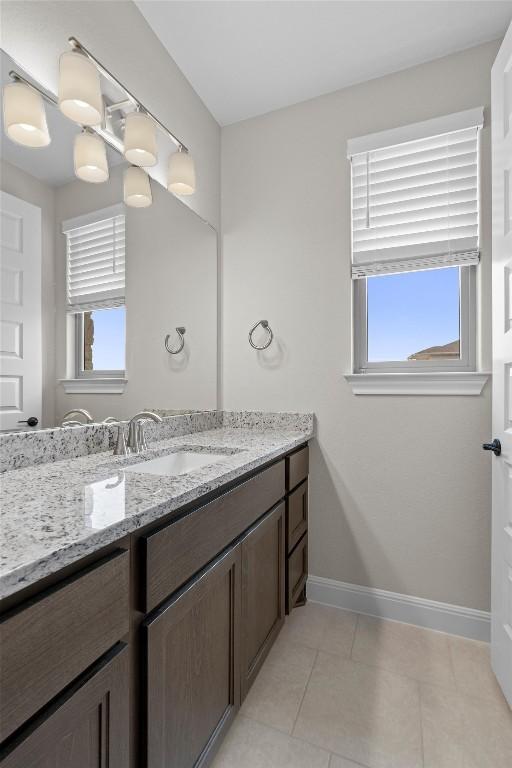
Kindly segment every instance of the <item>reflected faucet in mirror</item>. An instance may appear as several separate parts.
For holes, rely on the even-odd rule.
[[[93,418],[91,414],[85,409],[79,409],[73,409],[67,412],[63,417],[61,424],[62,427],[75,426],[83,426],[84,423],[89,424],[93,424]],[[86,422],[74,419],[76,420],[70,420],[67,418],[73,415],[80,415],[84,417]]]
[[[94,419],[89,411],[85,409],[73,409],[65,414],[61,423],[61,427],[76,426],[82,426],[85,424],[89,424],[94,423]],[[115,424],[119,422],[118,418],[112,416],[108,416],[99,423],[104,424]],[[83,415],[85,418],[85,422],[77,420],[69,420],[68,417],[75,414]]]

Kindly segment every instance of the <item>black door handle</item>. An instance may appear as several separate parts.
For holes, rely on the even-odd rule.
[[[17,422],[20,423],[26,423],[29,427],[33,427],[37,426],[38,422],[38,421],[37,417],[31,416],[33,417],[30,417],[26,420],[21,420]]]
[[[497,456],[501,456],[501,444],[499,439],[495,439],[490,443],[484,443],[482,446],[483,450],[491,451]]]

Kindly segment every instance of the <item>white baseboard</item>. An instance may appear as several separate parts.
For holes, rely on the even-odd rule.
[[[382,590],[309,575],[307,586],[308,600],[360,613],[398,621],[478,640],[490,642],[490,613],[483,611]]]

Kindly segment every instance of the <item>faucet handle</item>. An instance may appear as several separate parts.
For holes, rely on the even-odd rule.
[[[139,452],[147,451],[148,448],[146,439],[145,426],[147,419],[140,419],[137,423],[137,436],[138,448]]]
[[[137,420],[132,419],[129,423],[128,432],[128,440],[127,445],[130,450],[135,453],[139,451],[139,442],[138,437],[139,433]]]
[[[130,451],[126,444],[124,429],[123,425],[119,422],[118,427],[117,441],[114,450],[114,455],[129,455]]]

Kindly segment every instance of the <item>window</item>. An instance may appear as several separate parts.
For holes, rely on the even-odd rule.
[[[103,377],[112,378],[124,376],[126,339],[125,320],[125,218],[122,206],[114,206],[65,222],[63,228],[67,243],[67,312],[73,317],[75,358],[74,365],[76,378]]]
[[[473,371],[476,363],[476,266],[479,260],[479,176],[478,143],[483,111],[477,109],[350,141],[348,146],[352,175],[352,271],[354,294],[354,371],[358,373],[443,371]]]
[[[75,314],[76,344],[76,368],[78,376],[97,375],[117,376],[124,374],[125,364],[125,306],[106,308]]]
[[[475,366],[475,315],[475,267],[454,267],[372,276],[354,281],[355,327],[356,331],[355,368],[358,373],[392,371],[473,370]]]

